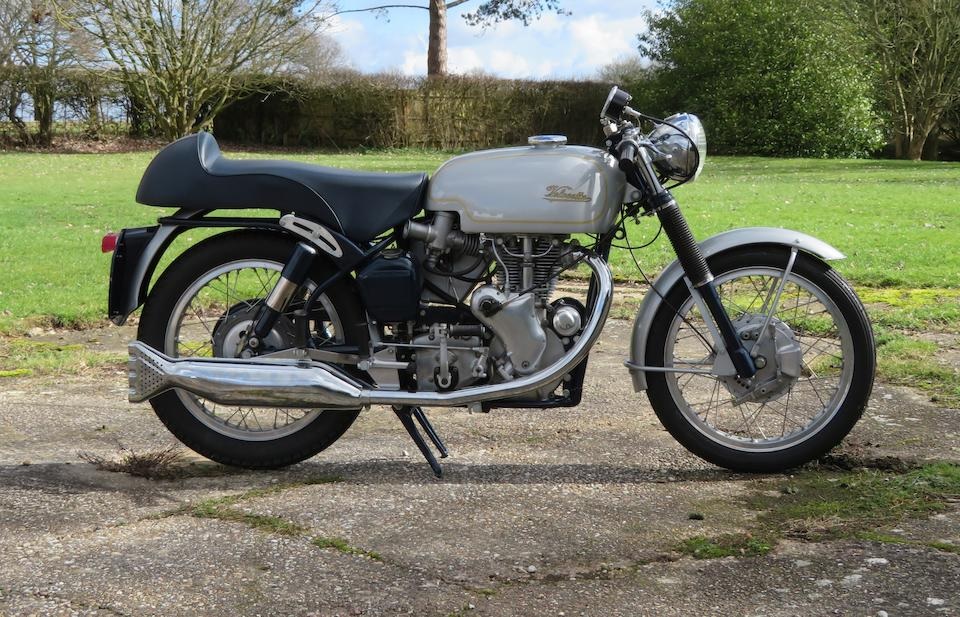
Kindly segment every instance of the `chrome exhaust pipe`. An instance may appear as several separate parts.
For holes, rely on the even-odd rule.
[[[264,359],[258,360],[207,358],[177,359],[169,357],[137,340],[129,345],[129,401],[135,403],[142,402],[174,388],[180,389],[221,404],[278,407],[316,407],[349,409],[360,407],[364,386],[332,366],[312,363],[300,366],[297,362]]]
[[[596,306],[574,346],[562,357],[547,367],[528,376],[497,384],[472,387],[450,392],[414,392],[383,390],[368,387],[334,366],[322,363],[272,359],[171,358],[138,341],[129,345],[129,400],[135,403],[145,401],[175,387],[220,404],[279,407],[354,409],[375,404],[457,407],[490,400],[507,398],[535,391],[559,380],[577,366],[587,355],[600,334],[609,312],[612,296],[612,276],[606,262],[592,255],[585,260],[596,276],[597,286]]]

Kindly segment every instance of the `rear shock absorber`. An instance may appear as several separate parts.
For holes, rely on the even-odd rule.
[[[317,254],[316,249],[305,243],[298,243],[283,269],[279,279],[261,308],[246,344],[251,349],[256,350],[264,339],[268,336],[293,294],[304,282]]]

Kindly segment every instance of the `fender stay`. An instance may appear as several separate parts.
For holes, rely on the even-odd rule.
[[[259,229],[296,238],[301,236],[283,227],[274,219],[263,218],[219,217],[204,218],[210,211],[181,209],[171,216],[159,218],[159,226],[123,229],[112,259],[108,297],[108,316],[115,325],[123,325],[131,313],[145,302],[154,272],[162,256],[176,237],[190,229],[204,227],[231,229]],[[335,232],[324,229],[341,250],[339,256],[332,254],[328,246],[320,246],[339,268],[352,268],[365,257],[364,251],[350,240]]]
[[[699,244],[705,259],[735,248],[756,245],[776,245],[798,249],[826,261],[844,259],[845,255],[835,248],[825,242],[807,234],[787,229],[763,227],[752,227],[731,230],[714,235]],[[630,359],[625,363],[631,374],[635,391],[647,390],[646,373],[638,368],[646,364],[646,349],[650,324],[662,303],[662,299],[676,283],[685,277],[679,262],[675,260],[666,267],[653,282],[653,288],[647,292],[642,301],[635,319],[632,331]]]

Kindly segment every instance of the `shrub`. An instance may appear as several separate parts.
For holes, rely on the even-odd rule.
[[[641,37],[641,46],[659,66],[656,75],[657,90],[664,93],[663,104],[699,114],[705,122],[712,149],[723,153],[822,157],[867,155],[883,145],[883,136],[874,106],[872,80],[862,43],[827,1],[803,0],[788,3],[771,0],[677,0],[668,11],[651,17],[650,32]]]

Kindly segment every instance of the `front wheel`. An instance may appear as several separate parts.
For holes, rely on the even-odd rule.
[[[839,443],[859,420],[870,396],[875,370],[875,346],[869,321],[863,306],[847,282],[824,262],[801,252],[784,282],[790,251],[781,247],[743,247],[715,256],[709,260],[721,300],[747,350],[753,354],[759,372],[750,380],[711,375],[717,355],[704,318],[682,279],[666,295],[651,324],[645,358],[648,366],[671,368],[677,372],[647,372],[648,396],[659,419],[671,434],[690,451],[713,463],[736,471],[769,472],[791,468],[817,458]]]

